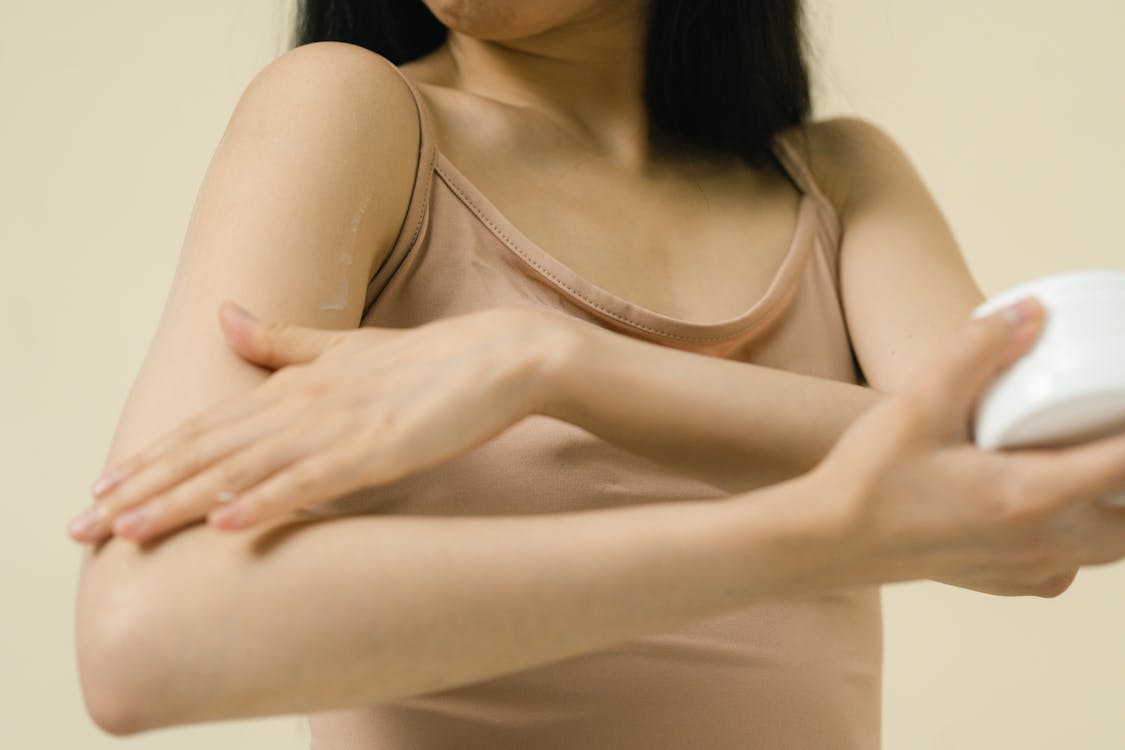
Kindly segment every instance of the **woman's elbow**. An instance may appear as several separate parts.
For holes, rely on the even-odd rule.
[[[135,584],[118,564],[108,547],[131,543],[112,539],[100,550],[95,561],[88,549],[79,585],[75,627],[77,659],[81,689],[87,712],[98,727],[115,736],[128,736],[153,728],[152,720],[160,711],[158,703],[163,692],[159,688],[161,667],[146,644],[152,631],[145,623],[146,608]]]
[[[143,731],[144,727],[138,718],[133,699],[123,696],[118,686],[108,684],[83,676],[82,681],[82,692],[88,714],[97,726],[109,734],[122,737],[133,735]]]

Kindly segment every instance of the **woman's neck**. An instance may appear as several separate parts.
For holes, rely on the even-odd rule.
[[[647,16],[632,2],[619,2],[596,17],[583,18],[529,37],[512,40],[482,40],[451,30],[441,53],[448,59],[453,87],[516,107],[529,107],[553,121],[559,128],[590,149],[628,168],[650,163],[653,157],[647,135],[647,117],[643,100],[644,56]]]

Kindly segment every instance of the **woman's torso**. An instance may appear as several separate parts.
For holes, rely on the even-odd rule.
[[[648,180],[589,156],[535,116],[440,85],[444,74],[433,58],[399,67],[411,84],[424,122],[418,174],[401,236],[371,280],[361,325],[405,327],[490,306],[545,306],[619,332],[681,349],[851,382],[858,377],[839,302],[836,257],[840,233],[833,208],[794,149],[780,143],[777,168],[758,170],[727,165],[669,171]],[[878,747],[881,692],[881,614],[878,588],[864,588],[818,597],[761,603],[677,630],[472,685],[365,708],[310,715],[315,750],[401,750],[613,747],[653,750],[801,747],[858,749]],[[678,475],[574,426],[534,414],[482,446],[399,482],[347,496],[322,508],[323,513],[526,514],[725,496],[722,490]]]

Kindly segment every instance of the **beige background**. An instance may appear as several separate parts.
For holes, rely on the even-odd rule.
[[[0,340],[6,361],[0,434],[8,514],[0,556],[4,630],[0,645],[0,692],[5,746],[25,748],[303,748],[308,743],[303,723],[296,716],[172,729],[121,740],[101,733],[84,712],[74,664],[72,623],[78,549],[64,534],[64,522],[90,500],[86,489],[101,466],[119,411],[160,313],[198,185],[232,108],[250,78],[282,49],[289,10],[281,0],[197,0],[187,4],[133,0],[0,0],[0,201],[1,206]],[[1125,268],[1118,222],[1125,165],[1125,110],[1120,93],[1125,77],[1125,6],[1115,0],[948,0],[940,4],[874,0],[809,0],[818,71],[817,116],[855,112],[884,126],[909,153],[945,211],[978,280],[988,294],[1044,273],[1087,267]],[[885,747],[891,750],[1125,748],[1125,565],[1086,570],[1059,600],[994,598],[925,582],[887,587]]]

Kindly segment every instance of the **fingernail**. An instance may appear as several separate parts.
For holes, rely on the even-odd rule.
[[[100,496],[116,485],[121,479],[120,472],[116,469],[111,469],[97,479],[90,489],[94,496]]]
[[[1037,308],[1037,304],[1035,298],[1029,297],[1024,298],[1013,304],[1006,307],[1001,310],[1002,315],[1012,328],[1019,328],[1032,317]]]
[[[146,508],[142,507],[133,509],[118,517],[114,523],[113,529],[116,534],[133,534],[140,533],[146,530],[151,520],[151,515]]]
[[[85,537],[90,535],[98,526],[101,520],[101,515],[95,507],[87,510],[72,520],[68,525],[68,531],[73,535],[79,537]]]
[[[218,508],[210,512],[207,517],[208,522],[223,528],[233,529],[239,527],[247,518],[246,508],[241,505],[232,505]]]

